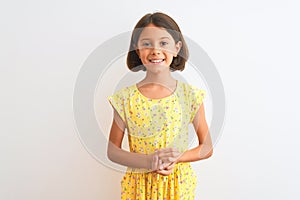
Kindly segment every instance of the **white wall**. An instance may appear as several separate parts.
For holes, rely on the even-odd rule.
[[[75,81],[82,64],[93,50],[103,42],[120,33],[131,30],[139,18],[149,12],[162,11],[173,17],[178,23],[184,33],[198,43],[207,53],[215,64],[222,78],[225,89],[227,106],[225,126],[221,138],[215,148],[214,155],[208,160],[195,163],[198,175],[197,199],[245,200],[250,199],[299,199],[300,195],[297,185],[299,174],[299,126],[299,62],[298,58],[300,42],[299,12],[300,4],[296,1],[263,0],[241,1],[234,0],[224,1],[157,1],[114,1],[43,1],[31,0],[0,2],[0,66],[1,108],[0,149],[0,199],[48,200],[118,199],[121,174],[102,165],[88,153],[81,143],[76,131],[72,108],[72,100]]]

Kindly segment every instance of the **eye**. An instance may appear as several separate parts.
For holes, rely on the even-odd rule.
[[[163,46],[167,45],[168,43],[164,41],[162,41],[161,44]]]
[[[152,45],[148,42],[144,42],[143,41],[142,46],[147,47],[151,46]]]

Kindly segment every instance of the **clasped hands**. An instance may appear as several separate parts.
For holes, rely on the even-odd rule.
[[[178,160],[181,155],[181,153],[177,150],[173,148],[163,148],[155,151],[154,153],[150,154],[149,153],[149,158],[150,162],[151,170],[159,174],[166,176],[172,173],[173,169],[174,169],[175,165],[178,161]]]

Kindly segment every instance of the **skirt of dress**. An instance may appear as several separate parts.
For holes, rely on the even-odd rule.
[[[154,172],[142,173],[133,172],[130,170],[127,171],[122,180],[121,183],[122,190],[121,197],[122,200],[194,200],[196,184],[197,180],[196,175],[190,164],[191,163],[179,163],[175,165],[173,172],[167,176],[160,175]]]

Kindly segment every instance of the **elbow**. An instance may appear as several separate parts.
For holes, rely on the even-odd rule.
[[[107,157],[110,161],[115,162],[120,158],[120,147],[117,146],[111,142],[109,142],[107,149]]]
[[[109,148],[107,148],[107,158],[111,161],[112,161],[112,157],[111,152]]]
[[[213,154],[213,149],[211,149],[208,153],[206,157],[207,158],[211,157]]]
[[[203,153],[200,152],[199,156],[199,160],[207,159],[211,157],[213,154],[213,148],[209,148],[211,149],[201,152]]]
[[[107,158],[112,162],[116,163],[116,154],[111,150],[107,150]]]
[[[110,143],[107,148],[107,157],[110,161],[114,162],[114,156],[113,151],[114,151],[112,146]]]

